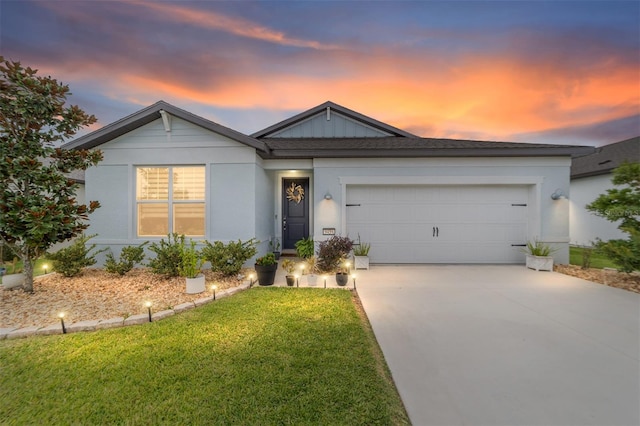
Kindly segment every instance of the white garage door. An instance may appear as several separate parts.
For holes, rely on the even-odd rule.
[[[370,260],[374,263],[524,263],[524,257],[521,245],[527,241],[528,187],[519,185],[487,185],[477,186],[437,185],[347,185],[347,233],[354,240],[359,234],[362,240],[371,243]]]

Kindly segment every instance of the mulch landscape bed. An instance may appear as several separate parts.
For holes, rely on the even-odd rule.
[[[640,273],[636,272],[629,274],[609,269],[597,269],[593,268],[583,269],[579,266],[573,265],[554,265],[554,271],[573,276],[590,281],[626,290],[640,294]]]
[[[210,286],[216,284],[217,291],[236,286],[242,283],[242,278],[248,275],[248,270],[242,271],[239,277],[227,277],[205,270],[206,282],[206,292],[198,294],[185,294],[185,279],[181,277],[168,279],[152,273],[148,269],[140,268],[131,271],[123,277],[98,269],[88,269],[79,277],[68,278],[56,273],[36,278],[33,295],[20,290],[0,290],[0,328],[9,327],[45,326],[59,321],[58,314],[64,312],[67,324],[87,320],[106,319],[146,313],[145,302],[151,301],[153,311],[160,311],[172,308],[182,303],[189,302],[211,295]]]

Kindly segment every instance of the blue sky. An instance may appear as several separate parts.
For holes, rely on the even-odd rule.
[[[640,135],[640,1],[318,1],[299,2],[199,1],[0,1],[0,54],[35,68],[71,86],[71,101],[99,118],[96,129],[161,99],[238,131],[251,133],[329,100],[421,136],[490,140],[601,145]]]

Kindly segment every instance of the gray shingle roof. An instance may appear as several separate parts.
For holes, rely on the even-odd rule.
[[[583,155],[593,152],[594,147],[559,145],[518,143],[508,142],[480,141],[408,137],[381,137],[377,138],[269,138],[262,139],[269,146],[271,158],[302,158],[377,157],[409,157],[424,156],[428,157],[475,156],[526,156]]]
[[[162,117],[159,111],[163,110],[172,115],[189,122],[255,148],[259,151],[265,151],[265,145],[260,141],[244,134],[206,119],[174,106],[164,101],[159,101],[154,104],[97,130],[63,145],[64,149],[87,149],[94,148]]]
[[[572,179],[598,175],[610,173],[615,168],[619,166],[626,161],[631,162],[640,162],[640,135],[633,138],[603,146],[597,149],[595,153],[575,158],[572,160],[571,175]]]

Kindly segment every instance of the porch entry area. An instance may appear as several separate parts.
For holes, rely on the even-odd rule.
[[[282,178],[282,250],[295,249],[295,244],[298,240],[309,237],[309,178]]]

